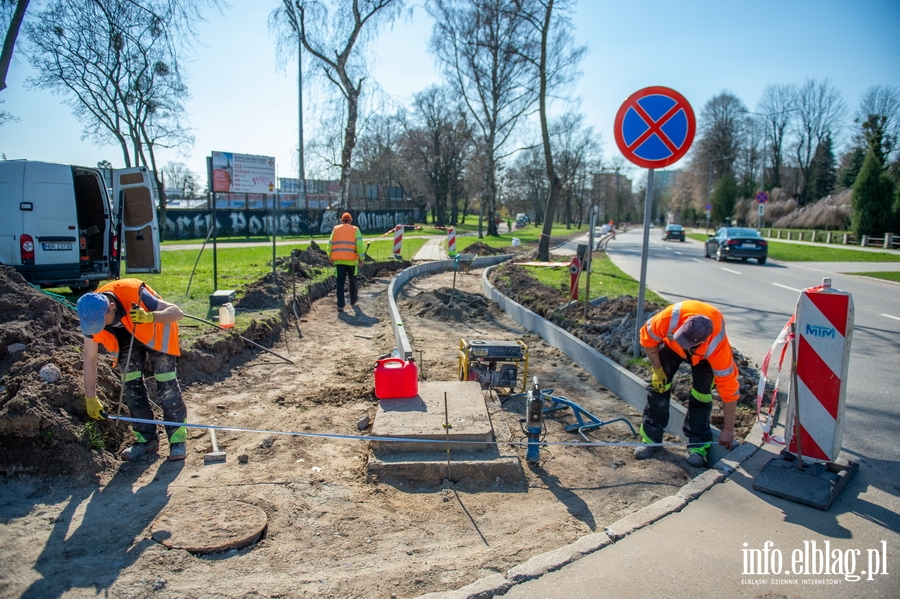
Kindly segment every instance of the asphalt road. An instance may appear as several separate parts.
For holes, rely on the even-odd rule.
[[[724,313],[730,343],[753,362],[759,364],[794,310],[801,290],[821,284],[823,277],[831,277],[833,287],[852,293],[855,311],[844,417],[843,455],[868,469],[868,479],[890,494],[900,497],[900,284],[840,273],[855,271],[900,270],[900,263],[806,263],[769,261],[761,267],[754,261],[718,261],[704,258],[704,244],[689,239],[685,242],[661,242],[659,229],[650,229],[646,285],[673,303],[688,298],[712,303]],[[608,245],[608,252],[615,265],[637,280],[640,276],[643,229],[621,233]]]

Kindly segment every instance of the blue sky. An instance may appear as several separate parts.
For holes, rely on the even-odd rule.
[[[852,112],[866,88],[877,83],[900,86],[900,3],[896,0],[756,0],[752,2],[697,0],[634,0],[614,2],[579,0],[574,19],[576,41],[589,47],[575,91],[575,108],[602,139],[607,160],[617,153],[611,129],[617,108],[634,91],[653,84],[671,87],[685,96],[699,115],[705,102],[724,89],[733,92],[753,111],[765,86],[774,83],[802,83],[808,78],[830,78]],[[210,16],[199,28],[201,46],[190,66],[188,118],[197,142],[189,156],[161,153],[161,162],[181,161],[200,174],[205,170],[205,159],[213,150],[275,156],[279,176],[296,176],[297,113],[296,62],[279,69],[275,63],[275,42],[267,28],[267,18],[276,0],[231,0],[231,7]],[[97,147],[81,138],[82,129],[60,97],[26,87],[25,80],[32,72],[19,54],[8,77],[8,88],[0,93],[2,108],[21,119],[0,128],[0,151],[8,157],[92,165],[105,158],[122,167],[122,155],[116,147]],[[371,50],[374,67],[372,77],[395,101],[403,103],[428,85],[442,81],[426,46],[432,23],[420,4],[412,4],[412,14],[381,34]],[[305,98],[307,139],[313,130],[316,109],[309,94]]]

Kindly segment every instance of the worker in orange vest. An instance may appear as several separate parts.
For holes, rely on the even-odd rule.
[[[683,426],[684,435],[688,438],[688,463],[697,468],[705,465],[712,437],[709,419],[712,411],[712,394],[713,380],[723,403],[724,421],[718,444],[730,449],[734,438],[734,422],[739,391],[738,372],[728,339],[725,333],[724,318],[720,311],[711,305],[697,300],[686,300],[667,307],[649,319],[640,331],[640,341],[653,370],[647,403],[642,416],[641,435],[645,444],[661,443],[664,430],[668,424],[671,381],[682,362],[689,363],[692,373],[692,389]],[[634,450],[636,459],[648,459],[658,447],[653,445],[641,445]]]
[[[346,211],[341,218],[341,223],[335,226],[331,234],[329,242],[329,260],[336,268],[337,294],[337,311],[340,313],[344,312],[345,302],[345,280],[349,278],[350,305],[355,306],[358,301],[358,286],[357,279],[358,267],[363,264],[364,248],[362,236],[358,228],[352,224],[352,216]]]
[[[113,357],[112,365],[124,373],[124,398],[132,418],[153,420],[154,416],[143,377],[143,368],[146,358],[151,363],[156,381],[156,403],[162,408],[164,421],[180,423],[186,422],[187,411],[176,376],[176,358],[180,353],[177,321],[185,316],[178,306],[165,301],[150,287],[138,279],[123,279],[105,284],[95,292],[85,294],[78,300],[76,308],[84,338],[84,357],[83,372],[85,400],[88,417],[102,420],[106,415],[105,408],[98,396],[96,387],[99,345],[103,346]],[[132,423],[136,443],[122,452],[122,459],[133,461],[146,453],[156,452],[159,446],[155,423]],[[165,425],[169,443],[169,461],[185,460],[187,431],[184,426]]]

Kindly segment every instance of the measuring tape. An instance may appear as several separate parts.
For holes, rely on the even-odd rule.
[[[346,435],[330,433],[318,433],[256,429],[192,423],[186,423],[157,420],[143,419],[120,416],[109,415],[108,419],[126,422],[201,429],[294,436],[359,441],[375,441],[405,443],[422,443],[447,444],[448,440],[352,435]],[[686,444],[682,442],[676,443],[611,442],[551,442],[541,441],[536,444],[544,446],[601,447],[634,447],[643,446],[666,447],[677,446],[681,447],[694,445],[703,446],[708,443]],[[460,440],[451,442],[458,445],[493,445],[520,446],[525,447],[530,444],[526,441],[468,441]]]

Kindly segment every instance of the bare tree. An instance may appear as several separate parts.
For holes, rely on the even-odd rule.
[[[183,198],[192,198],[200,191],[199,178],[197,174],[189,169],[187,165],[181,162],[176,162],[170,161],[161,169],[165,185],[171,189],[179,189]]]
[[[5,24],[8,19],[8,24],[0,57],[0,91],[7,88],[6,80],[11,63],[14,50],[23,19],[29,4],[29,0],[0,0],[0,13]]]
[[[516,12],[524,17],[531,28],[532,42],[523,45],[522,53],[533,68],[533,76],[536,80],[541,134],[549,193],[545,210],[542,235],[539,242],[538,260],[549,260],[549,241],[560,193],[569,183],[566,177],[558,174],[554,164],[548,121],[548,95],[554,90],[560,91],[574,80],[577,66],[585,52],[585,48],[575,46],[570,35],[572,25],[569,16],[573,3],[568,0],[514,0]],[[566,223],[568,227],[571,220],[571,205],[567,200],[566,209]],[[566,199],[571,200],[571,192]]]
[[[762,114],[765,121],[764,137],[768,155],[766,161],[771,169],[770,187],[781,187],[781,168],[784,162],[783,156],[785,139],[791,120],[791,113],[796,112],[797,88],[792,84],[773,84],[767,86],[763,91],[763,95],[757,110]]]
[[[827,136],[834,137],[834,132],[839,129],[846,112],[846,107],[839,92],[828,79],[821,81],[810,79],[798,90],[793,122],[795,137],[794,156],[802,177],[798,199],[801,207],[811,201],[808,187],[810,172],[816,149]]]
[[[82,122],[86,136],[100,143],[114,143],[119,145],[126,166],[146,166],[154,175],[159,193],[161,218],[165,217],[165,193],[156,160],[156,151],[161,148],[178,148],[190,146],[194,140],[182,122],[185,101],[189,96],[180,74],[179,57],[193,39],[193,28],[199,18],[198,7],[205,3],[165,0],[137,2],[132,0],[55,0],[25,25],[25,33],[29,42],[27,54],[38,74],[28,84],[62,93],[77,118]]]
[[[874,85],[867,89],[862,97],[853,122],[858,128],[855,135],[857,145],[864,147],[870,146],[882,160],[885,164],[890,161],[893,153],[900,145],[900,87],[887,85]]]
[[[429,45],[441,64],[453,90],[459,95],[473,119],[476,135],[477,155],[485,161],[481,171],[485,177],[481,191],[483,214],[488,217],[488,235],[498,235],[497,225],[493,217],[496,211],[498,166],[505,156],[503,152],[517,123],[532,107],[536,98],[530,62],[525,59],[526,48],[534,39],[527,23],[508,0],[429,0],[428,7],[436,22]]]
[[[535,145],[517,154],[511,166],[508,170],[506,178],[511,200],[507,206],[516,213],[520,212],[534,214],[534,223],[543,223],[547,194],[546,164],[541,146]]]
[[[587,175],[586,171],[589,165],[599,160],[600,148],[600,137],[593,132],[593,127],[583,127],[584,116],[580,114],[567,113],[550,123],[549,129],[554,154],[560,178],[566,182],[561,191],[560,196],[563,201],[563,216],[567,228],[571,227],[573,220],[580,221],[580,209],[576,215],[575,207],[582,208]],[[549,230],[545,226],[544,234],[549,236]]]
[[[462,108],[452,98],[452,93],[445,87],[432,86],[415,96],[413,107],[404,137],[403,148],[404,159],[420,177],[420,187],[427,189],[432,202],[433,223],[440,225],[457,223],[458,213],[458,200],[462,194],[464,170],[472,153],[471,133]]]
[[[367,119],[360,133],[354,159],[354,179],[364,183],[377,184],[387,188],[396,183],[400,176],[401,168],[399,164],[399,148],[403,131],[402,116],[399,112],[394,114],[376,114]]]
[[[349,191],[353,152],[356,145],[360,98],[368,72],[365,56],[366,44],[372,40],[379,24],[393,19],[404,4],[404,0],[282,0],[282,5],[273,11],[270,22],[281,25],[279,36],[298,39],[305,50],[311,54],[323,74],[337,89],[345,101],[345,118],[340,163],[341,207],[349,208]]]

